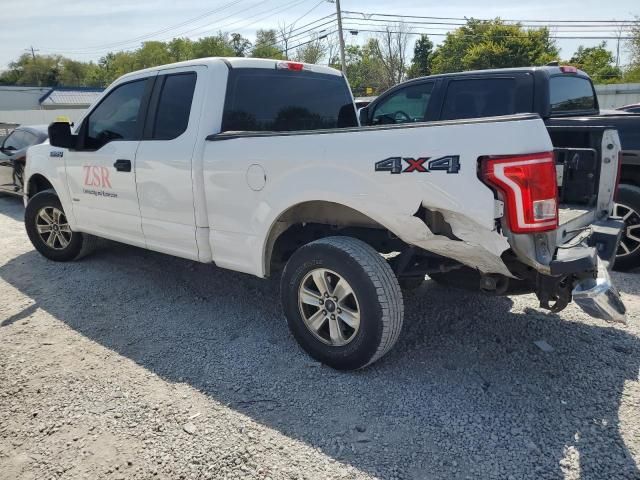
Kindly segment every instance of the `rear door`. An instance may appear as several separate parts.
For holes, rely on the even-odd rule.
[[[161,70],[157,76],[150,104],[144,133],[137,152],[135,170],[142,228],[148,248],[187,258],[198,259],[192,175],[192,160],[199,133],[200,117],[204,103],[205,85],[203,79],[206,69],[203,65]]]
[[[135,245],[145,246],[141,224],[135,177],[136,154],[142,134],[148,104],[156,71],[118,85],[109,92],[85,118],[79,130],[80,149],[64,152],[68,182],[75,218],[81,230]]]

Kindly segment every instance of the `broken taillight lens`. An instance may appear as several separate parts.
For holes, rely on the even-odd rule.
[[[536,154],[488,157],[483,161],[481,171],[483,180],[489,185],[496,188],[502,195],[504,200],[507,220],[510,230],[515,233],[529,233],[546,231],[556,229],[558,225],[557,187],[555,161],[553,152],[544,152]]]

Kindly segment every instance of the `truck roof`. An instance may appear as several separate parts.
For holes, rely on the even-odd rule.
[[[562,66],[531,66],[529,67],[519,67],[477,70],[473,70],[461,72],[455,72],[426,76],[417,78],[404,82],[403,85],[416,81],[420,81],[427,78],[434,79],[440,78],[468,76],[493,74],[508,73],[525,73],[546,72],[550,75],[553,75],[567,73],[562,70]],[[581,70],[576,69],[575,73],[571,73],[574,75],[589,78],[588,74]]]
[[[314,72],[338,76],[343,75],[340,71],[330,67],[314,64],[284,60],[237,57],[204,57],[190,60],[157,66],[131,72],[122,76],[119,80],[145,72],[150,72],[162,70],[170,68],[217,64],[223,62],[231,68],[254,68],[275,69],[278,64],[283,62],[304,65],[303,69]]]

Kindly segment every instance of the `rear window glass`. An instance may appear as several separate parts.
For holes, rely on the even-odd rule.
[[[454,80],[449,83],[445,99],[441,118],[445,120],[486,117],[514,114],[518,112],[517,97],[517,83],[515,78],[485,78],[481,79]]]
[[[550,78],[550,100],[552,113],[591,110],[595,109],[596,105],[594,92],[590,81],[586,78],[571,76],[555,76]]]
[[[253,69],[233,69],[230,73],[222,125],[222,131],[289,131],[340,128],[357,126],[356,114],[350,93],[343,77],[309,72],[295,72],[283,70]]]

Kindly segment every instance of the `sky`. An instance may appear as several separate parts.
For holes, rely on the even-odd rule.
[[[156,40],[167,40],[177,36],[195,39],[221,31],[238,32],[253,41],[256,29],[277,27],[279,23],[301,27],[335,11],[335,4],[317,0],[70,0],[0,0],[0,15],[3,21],[0,30],[0,71],[31,47],[41,54],[61,54],[75,59],[96,61],[107,52],[137,48],[143,39]],[[567,20],[633,20],[634,16],[640,16],[640,2],[636,0],[539,0],[532,1],[504,0],[483,1],[465,0],[366,0],[341,0],[342,11],[460,18],[464,17],[554,21]],[[564,26],[553,30],[555,36],[615,36],[615,30],[609,27],[596,29],[577,26],[570,30]],[[593,46],[602,40],[566,40],[558,40],[562,58],[569,58],[579,45]],[[433,29],[425,33],[443,33],[454,26],[430,24],[417,27]],[[360,32],[356,37],[345,31],[346,43],[361,43],[370,33]],[[621,63],[625,65],[629,57],[626,47],[621,45]],[[617,40],[608,40],[608,47],[615,52]],[[444,37],[433,35],[432,39],[437,45]],[[361,23],[365,20],[346,20],[345,24]],[[307,39],[311,32],[298,36],[299,41]],[[371,29],[365,26],[353,25],[349,28]],[[322,22],[297,31],[302,32]],[[331,28],[331,25],[315,29]],[[350,14],[354,18],[363,16]]]

